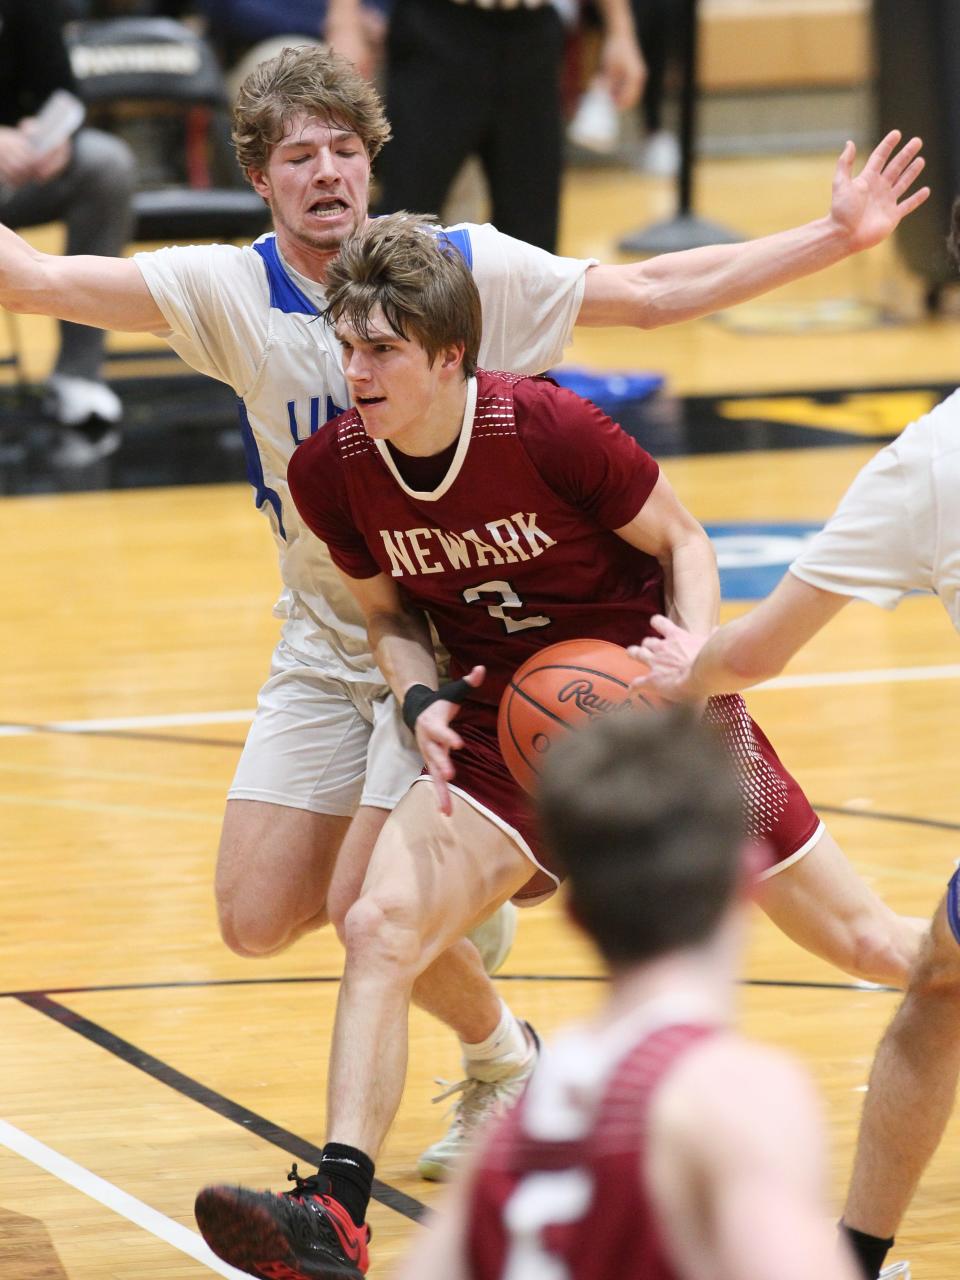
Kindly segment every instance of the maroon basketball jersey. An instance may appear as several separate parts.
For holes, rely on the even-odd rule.
[[[295,500],[310,527],[328,543],[333,560],[350,577],[390,574],[413,602],[426,610],[451,657],[454,676],[482,662],[489,672],[476,700],[495,706],[512,672],[535,651],[560,640],[593,637],[628,645],[648,633],[650,616],[664,608],[663,576],[659,563],[612,532],[637,516],[660,474],[656,461],[596,407],[547,381],[481,372],[470,388],[464,428],[444,470],[428,491],[407,484],[387,444],[369,439],[355,410],[329,423],[295,452],[288,475]]]
[[[703,1024],[667,1024],[611,1049],[604,1037],[582,1032],[568,1033],[545,1053],[521,1101],[497,1126],[472,1184],[467,1239],[468,1272],[472,1280],[537,1280],[544,1276],[564,1280],[677,1280],[667,1256],[643,1174],[649,1107],[656,1088],[680,1056],[716,1030]]]

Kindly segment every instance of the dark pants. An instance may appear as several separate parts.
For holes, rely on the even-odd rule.
[[[565,39],[561,22],[552,4],[535,9],[486,10],[451,0],[397,0],[392,12],[387,45],[387,110],[394,134],[375,166],[382,189],[377,210],[438,213],[465,158],[477,154],[486,175],[492,204],[492,221],[500,231],[552,251],[556,248],[562,163],[562,124],[559,88]]]

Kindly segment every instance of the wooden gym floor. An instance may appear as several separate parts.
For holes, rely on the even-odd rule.
[[[5,626],[0,682],[0,803],[3,813],[5,925],[1,934],[0,1274],[24,1280],[200,1280],[218,1267],[199,1250],[191,1213],[195,1189],[211,1179],[278,1187],[293,1158],[308,1167],[322,1138],[326,1050],[340,964],[336,941],[318,934],[273,961],[242,961],[219,942],[210,887],[222,802],[276,633],[269,607],[278,586],[271,544],[241,484],[169,486],[0,498]],[[665,373],[668,396],[712,396],[727,450],[669,457],[666,469],[689,507],[720,536],[762,536],[745,558],[776,561],[775,540],[823,520],[870,451],[937,396],[924,388],[954,383],[960,322],[921,317],[917,290],[884,247],[733,315],[654,333],[586,333],[570,351],[571,364]],[[854,605],[796,661],[787,680],[752,694],[750,705],[862,874],[900,911],[929,915],[957,856],[960,650],[937,602],[912,597],[893,615]],[[839,1205],[872,1049],[897,1000],[892,992],[858,988],[756,919],[744,968],[742,1027],[800,1055],[823,1090],[831,1140],[831,1189]],[[451,1037],[414,1012],[410,1073],[402,1110],[377,1170],[383,1185],[373,1206],[374,1280],[381,1280],[415,1228],[411,1218],[438,1193],[412,1173],[418,1151],[442,1129],[433,1077],[459,1078]],[[826,209],[832,158],[711,162],[700,171],[698,210],[751,236],[798,222]],[[551,903],[527,914],[499,986],[543,1034],[599,999],[598,964]],[[672,188],[664,182],[605,170],[572,174],[565,211],[565,251],[611,259],[619,236],[672,210]],[[954,1208],[960,1194],[960,1130],[953,1125],[902,1230],[896,1256],[912,1258],[916,1280],[946,1280],[956,1274]],[[41,376],[50,361],[52,325],[25,322],[31,374]],[[733,574],[727,615],[758,587]],[[36,243],[56,244],[57,231],[43,229]],[[767,424],[750,435],[745,418]]]

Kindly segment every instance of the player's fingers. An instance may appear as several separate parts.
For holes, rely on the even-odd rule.
[[[637,661],[644,662],[655,661],[659,653],[665,646],[665,641],[651,637],[647,637],[641,644],[628,647],[628,656]]]
[[[913,137],[893,155],[884,170],[884,176],[893,182],[897,181],[903,173],[919,155],[922,147],[922,140],[918,137]]]
[[[906,193],[916,180],[925,167],[925,157],[917,157],[912,162],[901,174],[893,185],[894,195],[898,197]]]
[[[476,688],[482,683],[486,675],[486,669],[481,664],[473,667],[469,673],[464,678],[471,687]]]
[[[428,765],[432,764],[443,772],[452,768],[449,758],[452,747],[452,741],[462,746],[461,740],[454,734],[438,734],[432,736],[426,744],[423,754]]]
[[[629,687],[631,691],[636,690],[640,690],[654,682],[654,674],[649,672],[642,676],[634,678],[630,683]]]
[[[651,625],[656,632],[661,636],[666,638],[675,634],[682,629],[667,616],[657,614],[651,620]]]
[[[904,217],[911,213],[926,201],[931,193],[931,189],[925,186],[907,198],[897,203],[897,211],[900,216]]]
[[[438,808],[441,814],[447,816],[451,816],[452,808],[449,789],[445,779],[437,774],[430,770],[430,775],[432,779]]]
[[[856,154],[856,149],[854,143],[848,140],[845,144],[838,158],[836,168],[836,177],[850,178],[852,175],[853,166]]]
[[[875,147],[864,166],[865,170],[882,171],[901,140],[902,134],[900,130],[894,128]]]

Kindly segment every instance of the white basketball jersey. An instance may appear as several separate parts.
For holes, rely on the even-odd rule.
[[[313,665],[345,679],[379,681],[359,610],[340,581],[324,546],[302,523],[286,484],[287,464],[295,446],[351,404],[334,333],[318,314],[325,301],[322,288],[284,263],[272,232],[246,248],[226,245],[175,247],[134,255],[146,283],[170,328],[160,334],[190,366],[231,386],[237,394],[249,478],[258,508],[269,520],[277,545],[284,590],[274,611],[285,620],[284,639]],[[542,372],[558,361],[570,337],[582,301],[585,273],[592,261],[557,257],[497,232],[492,226],[464,224],[444,232],[472,267],[481,297],[483,320],[480,366],[525,373]]]

